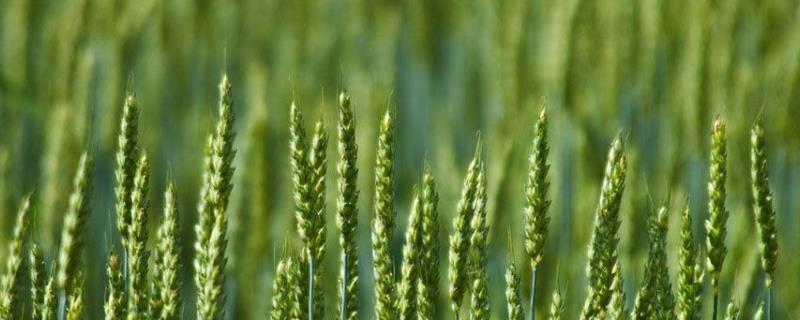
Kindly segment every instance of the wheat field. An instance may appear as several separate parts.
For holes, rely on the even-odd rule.
[[[618,1],[542,0],[412,0],[398,1],[328,0],[2,0],[0,10],[0,319],[757,319],[800,319],[800,60],[800,0],[622,0]]]

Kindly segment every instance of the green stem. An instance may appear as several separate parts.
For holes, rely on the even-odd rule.
[[[715,292],[713,298],[713,307],[712,320],[717,320],[718,308],[718,293]]]
[[[341,298],[341,305],[340,320],[346,320],[347,310],[347,287],[348,283],[347,266],[347,259],[345,252],[345,255],[343,259],[342,270],[342,275]]]
[[[531,320],[535,320],[536,316],[535,315],[535,290],[538,270],[537,269],[533,269],[531,283],[531,293],[529,305],[530,313],[529,319]]]
[[[314,262],[314,258],[309,249],[309,279],[308,306],[308,310],[309,320],[314,320]]]
[[[772,288],[771,286],[767,288],[767,293],[765,309],[766,320],[771,320],[771,315],[772,295]]]

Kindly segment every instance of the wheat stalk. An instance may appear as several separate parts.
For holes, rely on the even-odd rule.
[[[152,290],[151,316],[164,320],[179,319],[181,311],[180,286],[180,268],[181,264],[180,255],[180,235],[178,231],[178,215],[174,182],[169,180],[164,196],[165,207],[163,219],[157,233],[157,256],[153,276],[154,280]]]
[[[687,202],[682,218],[681,242],[678,260],[679,264],[678,287],[678,315],[681,320],[701,320],[703,273],[702,263],[698,256],[698,251],[695,246],[692,228],[692,220]]]
[[[469,244],[471,231],[470,224],[474,211],[474,206],[475,194],[477,187],[477,182],[478,168],[480,160],[481,146],[480,140],[478,140],[474,156],[467,169],[467,174],[465,178],[460,200],[457,205],[456,214],[453,221],[453,233],[450,237],[449,242],[448,267],[449,293],[451,309],[457,319],[464,295],[468,287],[467,262],[470,245]]]
[[[710,160],[710,180],[708,184],[709,202],[709,209],[710,215],[705,224],[707,234],[706,243],[707,249],[706,270],[710,273],[714,299],[712,320],[717,320],[719,293],[719,279],[722,267],[727,251],[725,246],[726,228],[729,213],[725,207],[727,170],[727,154],[724,122],[718,118],[714,124],[712,138],[712,146]]]
[[[534,129],[535,134],[529,159],[528,179],[525,188],[526,205],[524,210],[525,240],[525,247],[529,257],[532,272],[531,285],[531,295],[529,304],[530,314],[530,319],[535,319],[535,296],[536,276],[542,257],[542,253],[550,219],[547,215],[547,211],[550,205],[547,195],[549,184],[547,177],[549,167],[547,160],[549,149],[547,142],[547,119],[546,110],[543,106]]]
[[[470,265],[472,272],[471,278],[472,284],[471,289],[472,293],[471,298],[471,318],[480,320],[485,319],[489,319],[490,315],[489,300],[487,266],[487,254],[488,232],[486,203],[487,201],[485,164],[481,162],[476,184],[474,211],[471,222],[471,226],[472,234],[470,238],[471,254]]]
[[[107,270],[108,285],[106,293],[106,299],[104,307],[105,315],[106,320],[125,319],[127,312],[126,287],[122,264],[118,256],[114,250],[110,250],[108,255]]]
[[[30,195],[26,195],[23,199],[18,210],[16,222],[12,234],[12,239],[9,245],[8,255],[6,259],[6,271],[2,278],[2,283],[0,283],[0,319],[8,319],[13,318],[15,313],[14,309],[20,303],[18,293],[21,285],[23,277],[21,269],[24,258],[23,252],[26,241],[27,232],[30,222]]]
[[[358,170],[357,165],[357,155],[358,149],[355,139],[355,120],[349,96],[345,93],[341,93],[339,98],[338,149],[340,158],[337,167],[339,178],[338,184],[339,196],[337,200],[337,225],[340,230],[339,242],[342,249],[342,260],[340,286],[341,291],[340,320],[357,319],[358,293],[358,259],[355,237],[357,222],[357,203],[359,193],[356,186]]]
[[[225,298],[223,290],[225,279],[224,273],[226,261],[225,252],[227,245],[227,221],[226,212],[231,189],[232,189],[233,161],[236,152],[233,148],[234,133],[233,128],[234,117],[232,107],[231,85],[226,74],[224,75],[220,85],[219,117],[215,132],[210,139],[206,157],[205,180],[199,212],[199,219],[195,229],[197,236],[195,246],[196,254],[194,262],[195,273],[195,283],[197,290],[197,318],[203,320],[220,319],[224,318],[224,310]]]
[[[589,263],[587,270],[589,281],[588,295],[581,314],[581,319],[594,319],[606,309],[612,293],[609,289],[613,281],[612,269],[618,258],[618,245],[619,239],[617,234],[620,224],[619,211],[624,185],[626,169],[626,159],[623,153],[622,135],[620,132],[614,140],[610,149],[604,175],[599,203],[595,216],[593,233],[589,251]]]
[[[134,181],[134,187],[131,193],[131,222],[128,237],[128,260],[129,282],[128,295],[129,301],[127,319],[132,320],[150,317],[147,287],[149,251],[146,246],[148,236],[147,225],[149,201],[147,195],[149,189],[150,169],[149,159],[143,154],[138,163]]]
[[[372,238],[374,269],[376,305],[376,318],[381,319],[392,319],[398,317],[394,292],[395,283],[393,271],[393,265],[390,254],[390,243],[392,239],[396,213],[394,207],[393,181],[394,177],[394,143],[395,135],[394,118],[391,111],[387,110],[380,124],[378,143],[376,154],[375,175],[375,196]]]

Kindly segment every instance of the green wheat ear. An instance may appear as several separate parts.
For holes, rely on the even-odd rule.
[[[731,301],[728,305],[726,311],[726,313],[724,319],[727,320],[739,320],[741,317],[741,310],[739,306],[735,301]]]
[[[147,195],[149,189],[150,165],[147,156],[143,155],[139,161],[134,180],[134,187],[131,194],[131,214],[132,219],[129,231],[128,248],[129,292],[129,301],[127,318],[131,320],[151,317],[148,313],[150,307],[147,292],[149,250],[145,247],[148,238],[147,223],[148,202]]]
[[[766,149],[764,133],[764,129],[759,118],[755,123],[751,131],[751,174],[753,182],[752,189],[754,200],[754,214],[761,242],[759,247],[761,255],[762,266],[767,275],[765,283],[769,289],[775,277],[775,271],[778,252],[777,232],[776,225],[776,215],[773,206],[773,197],[769,187],[769,182],[767,168]]]
[[[126,318],[127,310],[126,285],[121,261],[114,250],[110,250],[108,256],[107,269],[108,287],[106,293],[106,299],[104,307],[105,315],[105,319],[109,320],[122,319]]]
[[[560,320],[565,310],[564,301],[560,292],[557,288],[553,293],[551,302],[549,318],[551,320]]]
[[[595,215],[594,228],[589,251],[589,263],[587,270],[589,281],[588,294],[581,315],[581,319],[595,319],[606,309],[612,294],[610,290],[613,280],[613,267],[618,259],[618,230],[621,223],[619,217],[619,209],[625,184],[626,168],[626,159],[623,153],[624,151],[621,132],[614,140],[609,152],[602,185],[600,200]]]
[[[23,252],[25,246],[27,230],[30,223],[30,194],[23,198],[19,208],[11,242],[9,246],[8,255],[6,263],[6,271],[2,278],[2,283],[0,283],[0,319],[10,319],[14,317],[16,307],[20,304],[18,294],[23,278],[23,274],[20,270],[25,256]]]
[[[43,317],[43,304],[45,289],[49,277],[45,270],[45,264],[43,254],[39,245],[39,244],[35,242],[31,244],[28,263],[29,267],[31,289],[30,287],[32,311],[32,319],[37,320],[41,320]]]
[[[724,260],[727,253],[725,241],[729,213],[725,207],[727,170],[727,154],[724,122],[719,118],[714,122],[710,162],[710,180],[708,184],[709,202],[709,219],[704,223],[707,232],[706,243],[707,248],[706,271],[710,273],[714,299],[713,319],[716,320],[719,298],[719,279]]]
[[[83,237],[85,233],[84,226],[90,212],[89,207],[89,195],[91,188],[91,181],[92,159],[84,152],[81,157],[73,183],[73,191],[69,199],[69,206],[64,221],[58,260],[58,271],[56,277],[56,284],[64,299],[71,296],[78,269],[82,263],[84,238]]]
[[[671,289],[667,264],[666,248],[666,244],[668,209],[662,206],[655,215],[651,215],[649,223],[648,233],[650,240],[648,256],[645,268],[645,272],[643,281],[635,302],[632,318],[637,319],[670,319],[674,314],[674,299]]]
[[[505,276],[506,288],[505,297],[506,295],[508,318],[510,320],[524,320],[524,311],[522,307],[521,292],[520,293],[521,280],[512,256],[510,254],[508,261],[508,265]]]
[[[295,312],[299,312],[300,306],[300,301],[297,301],[297,297],[296,293],[298,284],[296,276],[300,271],[295,261],[292,257],[286,257],[279,262],[276,269],[273,283],[272,308],[270,314],[271,320],[282,320],[300,316]]]
[[[134,96],[132,94],[128,94],[125,99],[120,126],[120,131],[117,139],[118,149],[116,155],[116,160],[115,177],[116,181],[115,190],[115,206],[117,217],[117,226],[121,236],[121,241],[127,253],[129,234],[129,230],[131,223],[131,194],[133,190],[138,154],[138,126],[139,108]]]
[[[678,313],[682,320],[701,320],[703,279],[703,270],[701,260],[694,242],[694,237],[692,229],[692,221],[689,209],[688,201],[682,217],[681,243],[678,260],[679,264],[678,287]]]
[[[440,246],[439,235],[439,219],[438,206],[439,198],[434,177],[429,166],[426,166],[423,176],[421,193],[422,219],[421,249],[420,256],[421,265],[425,267],[420,269],[420,286],[425,288],[425,292],[418,292],[418,300],[425,300],[423,301],[431,306],[425,310],[420,309],[420,317],[429,318],[434,318],[436,297],[438,296],[439,269],[440,263],[438,254]]]
[[[471,251],[471,258],[469,262],[472,272],[471,278],[472,282],[471,309],[471,315],[472,319],[489,319],[490,315],[489,300],[487,266],[487,253],[488,233],[486,204],[487,200],[486,188],[485,165],[481,162],[477,179],[477,185],[475,195],[474,213],[471,222],[472,235],[470,239]]]
[[[547,198],[549,183],[547,179],[549,168],[547,161],[549,150],[547,142],[547,119],[546,110],[543,106],[534,130],[535,134],[531,153],[529,160],[528,178],[525,188],[526,205],[524,210],[525,230],[525,247],[528,254],[533,275],[531,281],[531,299],[529,307],[535,320],[535,291],[537,270],[542,258],[542,253],[550,219],[547,215],[550,202]]]
[[[76,275],[76,280],[79,280],[74,283],[74,287],[71,294],[69,295],[67,303],[66,318],[68,320],[81,320],[85,319],[85,307],[83,293],[83,275],[80,269]]]
[[[298,280],[299,289],[298,300],[302,304],[310,303],[315,306],[308,305],[307,308],[301,308],[301,314],[297,317],[306,318],[306,312],[315,309],[317,304],[313,299],[309,301],[309,273],[315,262],[308,258],[315,256],[309,254],[315,251],[316,243],[315,218],[313,214],[313,209],[315,202],[311,193],[313,174],[308,162],[309,154],[302,113],[296,103],[292,102],[290,109],[290,159],[293,188],[294,210],[298,234],[303,245],[299,261],[301,271]]]
[[[57,318],[58,304],[56,296],[56,280],[54,276],[49,276],[48,282],[44,289],[42,298],[41,303],[38,309],[38,314],[42,317],[39,319],[46,320],[54,320]]]
[[[420,277],[421,249],[421,238],[423,230],[423,210],[419,192],[415,186],[413,200],[411,206],[411,211],[405,238],[406,242],[403,248],[403,258],[401,268],[401,281],[398,290],[398,300],[399,318],[403,320],[414,319],[418,317],[417,300],[418,294],[416,289],[418,288],[418,281]]]
[[[449,293],[451,310],[457,317],[465,294],[468,287],[468,276],[467,272],[470,236],[472,232],[470,225],[474,211],[474,203],[477,184],[478,169],[481,153],[481,143],[478,139],[474,156],[468,167],[461,194],[461,197],[457,205],[456,214],[453,221],[453,233],[450,237],[449,242],[448,267]]]
[[[309,279],[312,280],[313,288],[309,287],[308,290],[313,290],[312,294],[314,319],[321,319],[324,315],[325,305],[323,295],[323,286],[319,285],[322,275],[322,270],[321,265],[325,258],[326,248],[325,244],[327,233],[325,210],[327,159],[327,154],[328,136],[326,128],[321,118],[316,124],[309,154],[308,165],[311,171],[311,187],[309,196],[311,205],[310,212],[312,216],[312,226],[311,231],[312,237],[309,249],[310,253],[313,254],[314,264],[313,273]],[[309,277],[308,272],[305,277]]]
[[[155,266],[153,274],[154,282],[151,290],[153,302],[151,304],[152,309],[151,316],[164,320],[180,318],[181,309],[180,288],[181,284],[180,277],[180,235],[178,231],[178,215],[174,182],[170,180],[167,185],[164,197],[165,206],[163,219],[157,233],[157,253]]]
[[[224,273],[226,261],[225,253],[227,245],[227,219],[226,214],[229,197],[232,188],[233,162],[236,153],[233,147],[234,134],[233,127],[234,120],[231,87],[228,77],[224,74],[220,86],[219,117],[214,134],[209,138],[205,163],[204,182],[199,210],[199,218],[195,230],[197,237],[195,244],[196,255],[194,260],[195,276],[195,283],[197,290],[197,318],[202,320],[219,319],[224,318],[224,311],[225,299],[223,288],[225,277]]]
[[[765,306],[763,301],[760,301],[758,305],[758,307],[755,313],[754,312],[753,320],[764,320],[765,318]]]
[[[339,175],[338,187],[339,195],[337,202],[337,225],[341,232],[339,242],[342,249],[342,267],[340,283],[341,294],[340,292],[341,303],[340,308],[341,320],[357,318],[358,294],[358,258],[355,237],[357,222],[357,205],[359,193],[356,186],[358,173],[357,164],[357,156],[358,148],[356,144],[355,121],[353,110],[349,96],[345,93],[341,93],[339,97],[338,148],[340,158],[337,167]]]
[[[395,222],[394,196],[393,192],[395,139],[394,118],[392,112],[387,110],[380,124],[378,143],[376,154],[375,175],[375,196],[372,238],[376,303],[376,318],[381,319],[393,319],[397,317],[396,301],[394,295],[395,283],[390,248]]]

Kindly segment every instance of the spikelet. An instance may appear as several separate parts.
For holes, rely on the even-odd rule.
[[[145,247],[148,238],[147,221],[148,200],[147,195],[149,189],[150,165],[147,156],[143,155],[139,161],[134,180],[134,187],[131,194],[131,208],[132,218],[129,230],[128,248],[129,292],[129,301],[127,319],[132,320],[144,318],[149,318],[148,283],[148,268],[149,250]]]
[[[735,301],[731,301],[728,305],[726,310],[726,314],[725,315],[724,320],[739,320],[741,317],[741,311],[739,306]]]
[[[38,308],[39,310],[37,313],[40,315],[42,320],[53,320],[57,319],[58,302],[56,296],[56,280],[54,277],[50,276],[43,292],[42,301]]]
[[[467,171],[460,199],[457,206],[457,211],[453,221],[453,233],[449,238],[448,272],[450,305],[452,312],[457,314],[462,304],[464,296],[468,288],[468,272],[469,238],[472,232],[470,225],[474,211],[474,203],[477,184],[478,168],[480,160],[481,146],[479,139],[476,148],[475,155],[469,165]]]
[[[594,319],[605,310],[612,295],[609,289],[613,281],[612,269],[618,258],[618,231],[620,224],[619,211],[624,185],[626,169],[626,162],[623,150],[622,134],[620,132],[614,140],[610,149],[604,175],[598,207],[595,215],[594,228],[589,251],[589,263],[587,270],[589,284],[588,293],[581,315],[581,319]]]
[[[487,251],[488,233],[486,203],[487,202],[485,169],[485,165],[481,162],[477,179],[477,185],[475,195],[474,213],[472,217],[471,224],[472,234],[470,239],[471,251],[470,267],[472,271],[471,279],[472,283],[471,290],[471,317],[478,320],[489,319],[490,315],[488,286],[487,263]]]
[[[227,243],[227,221],[226,212],[229,198],[232,187],[233,161],[236,152],[233,148],[234,133],[233,128],[234,117],[232,107],[231,87],[228,77],[224,74],[220,86],[219,117],[214,134],[209,141],[204,178],[205,176],[198,222],[194,229],[198,236],[195,245],[196,254],[194,262],[195,274],[195,283],[197,290],[197,319],[203,320],[220,319],[224,318],[225,297],[223,290],[225,265],[227,260],[225,254]]]
[[[752,191],[754,199],[754,214],[757,224],[760,241],[759,250],[760,248],[762,267],[766,273],[765,284],[769,289],[775,276],[775,270],[778,252],[778,246],[776,224],[776,215],[773,206],[773,197],[769,187],[764,130],[760,119],[755,122],[751,132],[751,175],[753,182],[752,187]]]
[[[9,245],[9,253],[6,259],[6,271],[2,278],[2,283],[0,283],[0,319],[10,319],[15,317],[15,306],[20,304],[19,298],[17,297],[19,289],[22,284],[23,274],[21,271],[24,255],[23,251],[25,246],[27,230],[30,223],[30,216],[29,212],[30,202],[30,195],[24,197],[20,205],[17,215],[16,223],[14,228],[11,242]],[[17,314],[16,316],[21,316],[21,314]]]
[[[616,262],[612,271],[614,278],[611,289],[612,295],[609,303],[606,320],[622,320],[626,319],[626,309],[625,305],[626,297],[624,290],[624,286],[621,267],[619,261]]]
[[[339,98],[338,149],[340,158],[337,167],[339,175],[338,187],[339,195],[337,202],[337,212],[336,221],[340,231],[339,243],[342,249],[342,269],[340,277],[340,295],[341,303],[340,308],[341,320],[357,319],[358,293],[358,258],[355,237],[358,216],[357,205],[359,193],[356,186],[358,170],[357,166],[357,154],[358,150],[355,139],[355,120],[349,96],[345,93],[341,93]]]
[[[396,213],[393,205],[394,199],[393,189],[394,169],[394,141],[395,137],[393,112],[387,110],[381,122],[376,155],[375,174],[375,195],[374,214],[372,232],[372,247],[374,266],[376,305],[376,319],[393,319],[397,317],[396,301],[394,295],[395,284],[393,270],[393,265],[390,254],[390,243],[392,239]]]

